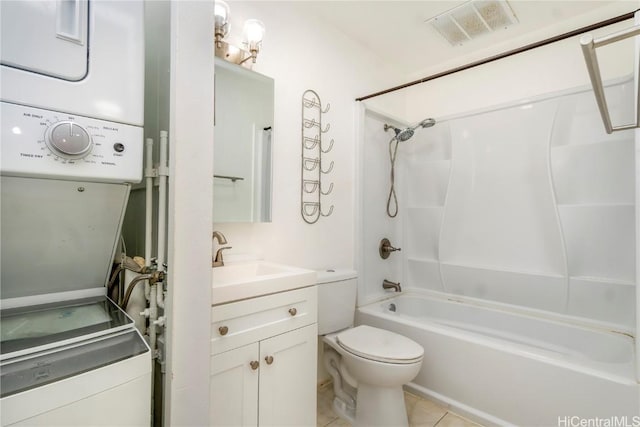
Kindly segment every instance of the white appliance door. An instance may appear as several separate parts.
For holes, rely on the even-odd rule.
[[[0,254],[0,279],[3,299],[103,287],[108,278],[125,208],[129,193],[129,185],[9,177],[3,176],[0,180]]]
[[[0,64],[48,76],[71,81],[81,81],[88,73],[88,39],[89,5],[87,0],[55,0],[25,1],[3,0],[0,4],[1,23],[0,28]]]

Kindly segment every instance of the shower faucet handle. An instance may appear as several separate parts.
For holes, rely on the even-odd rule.
[[[387,259],[389,256],[391,252],[400,251],[401,251],[401,248],[396,248],[392,246],[388,238],[383,238],[380,243],[379,248],[379,253],[382,259]]]

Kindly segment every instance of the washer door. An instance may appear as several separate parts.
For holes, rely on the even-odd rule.
[[[0,243],[0,277],[3,299],[98,288],[105,286],[109,277],[116,245],[120,235],[121,225],[129,194],[129,185],[1,176],[0,181]]]
[[[29,1],[0,1],[1,33],[0,64],[53,77],[71,81],[81,81],[88,73],[88,37],[89,5],[87,0]]]

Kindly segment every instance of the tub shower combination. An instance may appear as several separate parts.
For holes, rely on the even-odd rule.
[[[387,227],[394,243],[401,245],[403,251],[382,262],[377,254],[364,255],[363,297],[355,322],[398,332],[421,344],[425,350],[423,368],[408,388],[453,406],[457,411],[491,425],[558,425],[565,417],[598,418],[627,417],[628,423],[640,415],[640,389],[636,379],[635,344],[636,269],[635,216],[635,137],[634,130],[605,134],[591,90],[579,89],[445,119],[419,133],[398,151],[396,175],[400,207],[398,219],[373,219],[365,208],[364,227]],[[384,206],[384,193],[367,189],[365,185],[380,186],[375,175],[388,162],[383,149],[371,143],[381,141],[386,118],[369,110],[364,113],[365,128],[364,205]],[[620,123],[633,116],[633,80],[625,79],[606,86],[612,117]],[[385,279],[402,280],[403,293],[390,300],[379,285]],[[364,248],[377,247],[376,238],[364,235]]]

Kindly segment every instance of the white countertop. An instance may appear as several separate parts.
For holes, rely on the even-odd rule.
[[[213,268],[212,293],[212,306],[260,296],[287,291],[299,288],[315,285],[317,281],[317,275],[316,271],[263,261],[231,262],[224,266]]]

